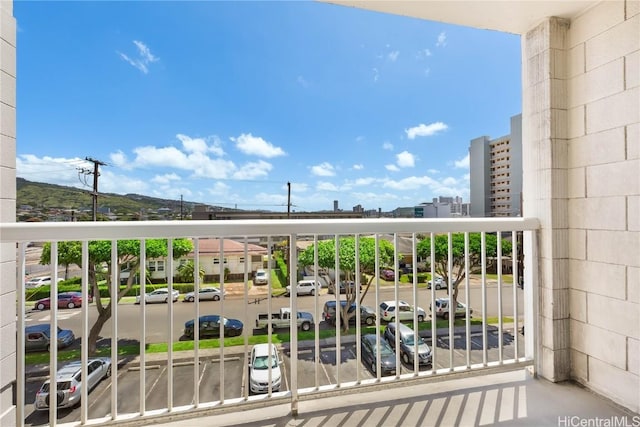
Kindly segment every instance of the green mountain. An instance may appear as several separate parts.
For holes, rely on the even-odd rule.
[[[16,178],[18,221],[24,221],[34,217],[40,219],[44,216],[49,216],[55,212],[72,212],[80,219],[87,215],[91,216],[92,208],[92,198],[91,191],[66,186],[28,181],[22,178]],[[155,198],[137,194],[120,195],[108,193],[99,193],[98,198],[98,213],[103,214],[109,213],[123,219],[139,219],[144,216],[150,219],[157,219],[158,211],[161,211],[163,219],[182,215],[188,218],[196,203],[177,200]]]

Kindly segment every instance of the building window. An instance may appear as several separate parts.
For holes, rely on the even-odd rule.
[[[214,257],[213,260],[213,264],[215,265],[219,265],[220,263],[220,258],[216,257]],[[227,260],[228,259],[224,258],[223,263],[226,264],[227,264]]]

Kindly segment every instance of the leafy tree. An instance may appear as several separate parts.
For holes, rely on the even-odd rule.
[[[325,240],[318,243],[318,267],[322,270],[323,276],[331,282],[336,292],[340,292],[339,284],[341,273],[344,273],[345,281],[354,280],[356,274],[355,237],[345,237],[339,239],[339,273],[337,271],[333,280],[328,273],[330,269],[335,269],[335,240]],[[365,281],[365,286],[360,295],[361,304],[372,283],[377,274],[375,267],[375,238],[364,237],[359,239],[359,251],[360,271],[363,275],[360,282]],[[341,310],[341,317],[343,330],[348,330],[349,319],[356,315],[355,311],[349,313],[348,309],[356,300],[356,289],[345,284],[345,295],[347,303]],[[392,265],[394,257],[394,247],[390,242],[380,239],[379,244],[379,261],[381,267]],[[301,267],[314,266],[314,246],[312,245],[299,255],[298,262]],[[368,280],[364,274],[370,275]]]
[[[444,283],[448,283],[451,276],[453,295],[450,295],[452,300],[451,306],[455,309],[457,302],[459,284],[465,279],[466,274],[465,269],[465,256],[464,233],[452,233],[452,269],[449,273],[448,266],[448,234],[436,235],[434,240],[435,256],[430,260],[433,263],[435,272],[443,278]],[[481,233],[469,233],[469,271],[472,271],[481,266],[482,257],[481,238]],[[497,236],[494,234],[486,234],[486,258],[497,257]],[[428,237],[419,242],[417,246],[417,255],[424,258],[431,258],[431,239]],[[512,248],[511,241],[502,239],[502,255],[508,255],[511,253]]]
[[[177,270],[177,275],[180,281],[187,283],[195,283],[194,276],[195,278],[195,265],[194,261],[190,260],[189,261],[179,266]],[[205,270],[201,267],[199,273],[200,281],[202,282],[204,278],[205,274]]]
[[[119,302],[133,286],[136,273],[140,267],[140,240],[122,240],[117,242],[118,266],[111,266],[111,241],[89,241],[89,266],[88,271],[89,281],[98,313],[98,317],[92,326],[87,341],[90,355],[96,354],[98,338],[102,328],[111,316],[111,304]],[[58,243],[58,263],[65,261],[76,265],[82,269],[82,244],[78,241],[71,241]],[[159,258],[168,256],[168,239],[150,239],[146,241],[145,251],[147,259]],[[111,272],[114,267],[118,269],[127,264],[131,270],[125,286],[119,288],[117,295],[111,295]],[[107,287],[110,296],[108,305],[104,305],[98,288],[97,272],[103,265],[107,265]],[[174,239],[173,244],[173,258],[178,258],[191,252],[193,248],[191,240],[185,239]],[[44,247],[41,256],[40,263],[44,265],[50,264],[51,258],[51,246],[48,242]]]

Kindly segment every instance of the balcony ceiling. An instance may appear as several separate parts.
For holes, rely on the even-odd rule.
[[[598,2],[582,0],[570,1],[497,1],[471,0],[464,1],[450,0],[411,0],[407,1],[363,0],[319,0],[328,3],[423,19],[483,29],[488,29],[517,34],[523,34],[548,17],[552,16],[570,19],[580,14]]]

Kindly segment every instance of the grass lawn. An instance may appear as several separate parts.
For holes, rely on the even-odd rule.
[[[26,365],[37,364],[47,364],[49,360],[49,352],[42,352],[38,353],[26,353],[25,360]],[[58,361],[78,360],[81,356],[79,348],[69,350],[58,350]],[[139,345],[125,345],[118,347],[118,356],[136,356],[140,354]],[[285,331],[275,331],[272,335],[272,343],[279,344],[290,342],[291,335]],[[173,352],[194,350],[194,341],[179,341],[173,343]],[[146,353],[166,353],[168,349],[168,343],[147,344]],[[202,339],[200,343],[199,349],[207,349],[220,348],[220,339]],[[244,336],[224,338],[224,347],[244,346]],[[267,333],[248,337],[248,344],[252,345],[267,342],[268,337]],[[315,331],[298,331],[298,341],[315,340]],[[335,337],[335,328],[320,330],[319,339]],[[98,349],[96,356],[111,356],[111,349],[107,347]],[[363,326],[361,328],[361,334],[375,333],[375,326]],[[431,321],[426,321],[419,324],[419,330],[431,330]],[[448,320],[437,320],[436,328],[448,328],[449,324]],[[351,327],[348,332],[343,332],[342,335],[356,335],[356,327]],[[486,319],[488,324],[497,324],[499,319],[495,317],[491,317]],[[456,319],[454,326],[465,326],[465,319]],[[471,319],[471,325],[481,325],[482,321],[478,319]],[[509,317],[503,317],[503,323],[510,323],[514,320]],[[380,325],[380,333],[384,331],[384,325]]]

